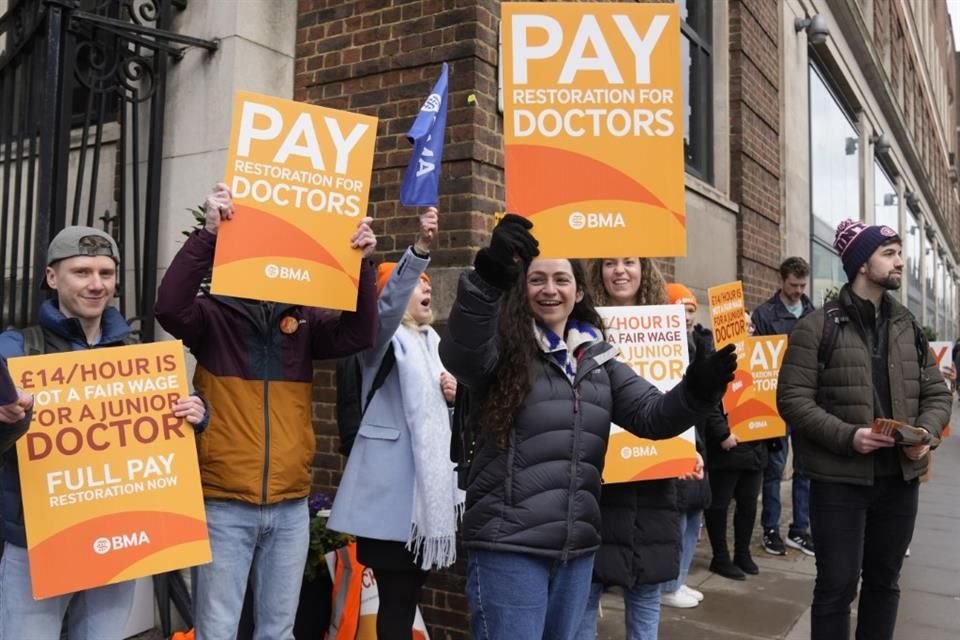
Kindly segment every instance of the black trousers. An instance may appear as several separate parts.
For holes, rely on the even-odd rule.
[[[711,506],[704,513],[704,521],[710,540],[714,557],[720,560],[730,560],[726,536],[728,510],[731,500],[735,500],[734,527],[735,556],[750,556],[750,543],[757,512],[757,500],[762,486],[763,476],[762,470],[718,470],[710,469],[709,476],[712,498]]]
[[[360,563],[372,569],[376,580],[379,599],[379,605],[377,617],[377,640],[410,640],[412,627],[423,586],[430,572],[422,571],[415,563],[415,556],[407,550],[403,542],[385,541],[367,538],[358,538],[357,555]]]
[[[810,501],[811,531],[816,552],[817,573],[812,610],[811,640],[847,640],[850,635],[850,606],[856,596],[858,583],[861,579],[856,636],[857,640],[885,640],[893,638],[900,592],[898,582],[904,556],[912,537],[918,506],[918,481],[905,482],[898,476],[876,478],[873,487],[811,480]]]

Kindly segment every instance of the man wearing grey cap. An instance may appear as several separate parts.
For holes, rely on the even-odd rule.
[[[44,286],[57,294],[40,305],[39,325],[22,330],[11,329],[0,334],[0,359],[94,348],[107,348],[132,343],[129,324],[117,309],[109,305],[115,295],[120,256],[117,244],[108,233],[92,227],[72,226],[59,231],[48,247]],[[120,638],[133,601],[134,582],[124,582],[39,600],[33,598],[16,449],[9,446],[12,442],[5,445],[0,472],[0,512],[4,542],[0,568],[0,640],[19,638],[59,638],[64,617],[69,604],[68,638]],[[198,396],[187,396],[173,405],[173,412],[200,430],[206,423],[205,405]],[[9,407],[4,396],[0,398],[0,422]],[[17,402],[27,409],[29,398],[18,391]],[[27,430],[23,427],[14,437],[19,437]],[[0,444],[6,443],[0,431]],[[20,414],[12,409],[11,417]]]

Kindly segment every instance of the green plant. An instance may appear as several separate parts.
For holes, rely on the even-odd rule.
[[[347,545],[352,540],[350,536],[333,531],[326,527],[326,515],[332,503],[329,494],[319,493],[310,498],[309,502],[310,520],[310,539],[307,559],[304,571],[304,580],[311,581],[316,580],[319,571],[326,570],[325,563],[325,555],[329,552]]]
[[[922,329],[927,340],[931,342],[937,341],[937,333],[935,329],[929,326],[924,326]]]
[[[836,286],[828,288],[824,290],[823,295],[823,303],[825,303],[837,300],[839,297],[840,287]]]

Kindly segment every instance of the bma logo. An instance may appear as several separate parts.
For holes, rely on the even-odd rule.
[[[309,270],[275,265],[276,264],[268,264],[265,268],[265,276],[269,279],[291,280],[301,282],[311,282]]]
[[[436,93],[431,93],[426,100],[421,110],[423,112],[427,112],[438,113],[443,100],[440,95]]]
[[[101,537],[96,539],[93,544],[93,551],[99,555],[103,555],[109,552],[149,544],[150,540],[145,531],[141,531],[128,534],[123,534],[110,537]]]
[[[568,221],[569,226],[574,230],[612,228],[625,228],[626,226],[622,213],[618,212],[603,213],[595,212],[584,213],[577,211],[570,214]]]

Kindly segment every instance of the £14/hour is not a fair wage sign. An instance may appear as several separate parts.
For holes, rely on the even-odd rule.
[[[651,305],[645,306],[600,307],[598,311],[602,317],[609,342],[620,348],[618,359],[632,367],[639,375],[663,392],[669,391],[683,378],[689,357],[683,306],[677,305]],[[694,470],[696,463],[695,435],[693,426],[679,436],[663,440],[641,439],[615,424],[611,427],[604,464],[603,479],[605,483],[615,483],[678,477]]]
[[[503,2],[502,6],[502,56],[506,200],[507,210],[529,217],[534,223],[542,257],[588,258],[615,255],[675,256],[686,254],[683,140],[683,108],[679,8],[673,4]]]
[[[40,599],[209,562],[210,556],[193,427],[173,414],[172,406],[178,398],[188,396],[182,345],[178,340],[152,344],[88,350],[9,359],[8,366],[17,384],[34,395],[35,403],[29,432],[16,443],[33,594]]]

